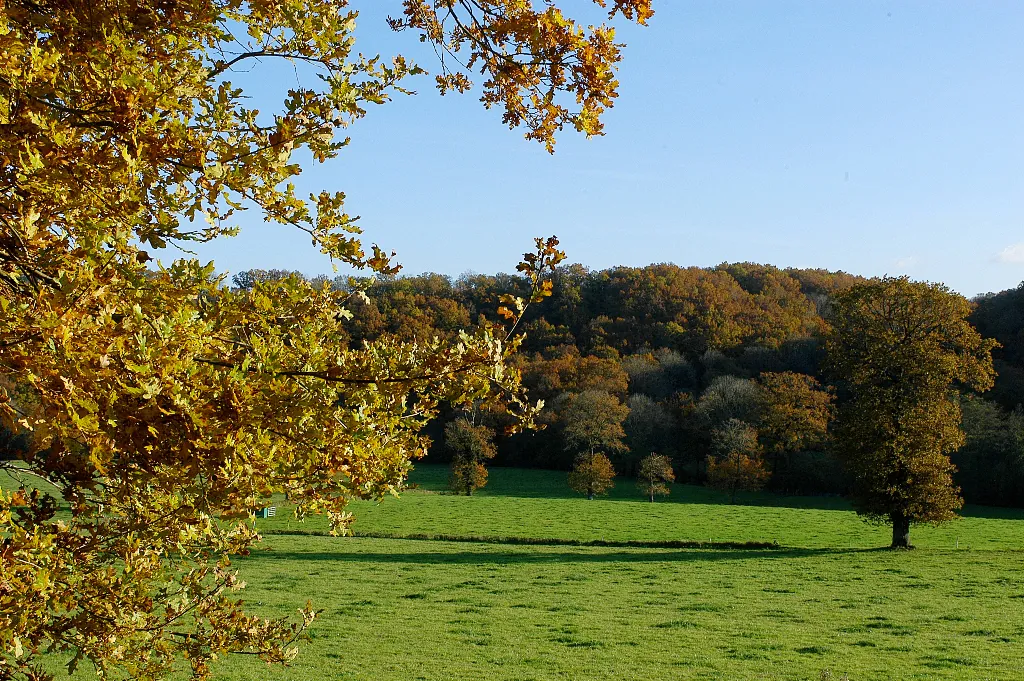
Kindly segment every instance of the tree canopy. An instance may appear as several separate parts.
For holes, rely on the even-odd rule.
[[[730,496],[730,503],[735,503],[737,492],[743,490],[758,490],[763,486],[769,474],[761,457],[762,450],[754,427],[736,418],[730,418],[713,432],[713,447],[714,455],[709,456],[707,462],[707,474],[709,486],[728,492]]]
[[[584,453],[577,456],[573,467],[568,476],[568,483],[571,489],[580,493],[586,494],[588,499],[593,500],[596,495],[604,494],[614,486],[615,470],[610,460],[604,453]]]
[[[672,469],[671,460],[667,457],[653,452],[641,459],[638,466],[637,483],[638,487],[653,503],[657,494],[666,495],[670,493],[670,484],[676,480]]]
[[[46,678],[36,660],[43,649],[70,655],[69,671],[84,661],[140,679],[163,677],[183,658],[197,677],[209,676],[211,659],[241,649],[275,662],[292,658],[295,640],[316,613],[308,606],[296,622],[266,621],[244,610],[230,556],[245,553],[258,539],[251,515],[274,493],[285,492],[301,514],[327,512],[336,531],[345,531],[349,498],[381,496],[401,488],[410,461],[427,446],[421,430],[443,402],[459,406],[500,395],[520,424],[530,424],[537,407],[524,402],[517,371],[507,362],[522,340],[514,330],[528,305],[551,292],[542,275],[562,258],[555,239],[540,240],[521,265],[527,289],[500,302],[507,326],[488,322],[450,338],[404,339],[384,332],[365,344],[350,344],[345,322],[365,293],[290,276],[254,277],[229,290],[212,266],[188,258],[154,266],[151,250],[231,236],[240,211],[253,210],[267,221],[299,230],[336,263],[390,277],[398,268],[378,245],[366,245],[340,191],[300,196],[291,180],[300,173],[299,149],[320,163],[336,156],[348,142],[335,134],[405,89],[406,79],[424,72],[404,57],[363,57],[354,49],[356,10],[346,0],[57,2],[16,0],[0,5],[0,409],[6,428],[31,439],[24,461],[0,465],[26,486],[0,498],[0,647],[0,677]],[[600,116],[616,96],[615,66],[621,53],[608,26],[584,29],[550,3],[477,0],[466,3],[403,2],[393,29],[418,31],[444,53],[462,53],[467,68],[483,71],[483,102],[503,106],[506,122],[552,149],[555,135],[566,123],[587,134],[600,134]],[[272,59],[287,59],[312,77],[288,91],[277,111],[259,112],[231,77]],[[651,15],[648,0],[614,0],[606,13],[644,23]],[[437,82],[442,91],[467,89],[468,81],[445,59]],[[53,484],[53,493],[31,490],[30,478]],[[57,496],[70,510],[58,515]]]
[[[625,448],[623,441],[625,434],[622,425],[629,413],[629,409],[620,403],[616,397],[603,391],[589,390],[572,397],[565,414],[565,428],[564,435],[567,447],[574,451],[590,455],[599,452],[616,452]]]
[[[445,447],[452,457],[449,486],[454,491],[472,495],[473,491],[486,485],[488,475],[485,462],[496,455],[496,449],[492,441],[494,432],[485,426],[475,424],[465,417],[449,422],[444,433]]]
[[[952,479],[954,468],[948,456],[965,444],[956,389],[983,391],[991,387],[994,375],[991,353],[997,342],[984,338],[966,321],[972,310],[968,301],[941,285],[911,281],[904,277],[875,280],[854,286],[835,297],[832,314],[832,330],[827,343],[829,366],[850,396],[840,407],[835,432],[836,447],[853,476],[855,505],[860,513],[893,523],[893,547],[908,547],[910,524],[951,520],[963,501]]]

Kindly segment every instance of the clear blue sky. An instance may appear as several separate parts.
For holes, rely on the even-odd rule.
[[[1007,2],[738,2],[659,0],[649,28],[623,27],[618,36],[628,44],[620,73],[621,97],[606,119],[606,137],[588,140],[566,131],[554,156],[501,125],[499,111],[485,111],[473,96],[437,96],[428,77],[412,84],[420,92],[377,109],[349,130],[354,142],[336,161],[305,171],[300,188],[345,190],[350,213],[361,215],[367,240],[397,251],[407,274],[511,271],[533,236],[559,235],[570,260],[595,269],[660,262],[706,266],[726,261],[752,261],[782,266],[819,267],[865,275],[900,274],[944,283],[967,295],[1015,287],[1024,275],[1024,3]],[[266,225],[253,213],[242,220],[242,236],[200,248],[199,255],[231,273],[252,267],[296,269],[311,274],[330,271],[330,265],[299,233]],[[404,50],[430,69],[435,65],[411,35],[388,35],[382,19],[398,2],[360,1],[359,48],[371,53]],[[253,95],[267,110],[273,88],[295,82],[291,70],[262,71]],[[562,0],[571,13],[583,0]]]

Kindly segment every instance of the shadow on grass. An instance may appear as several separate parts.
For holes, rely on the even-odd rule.
[[[747,492],[738,494],[737,505],[730,504],[727,493],[696,485],[672,484],[670,496],[658,498],[657,504],[703,504],[737,508],[750,507],[843,511],[853,512],[852,504],[845,498],[838,496],[798,496],[782,495],[769,492]],[[495,467],[490,469],[491,475],[487,486],[476,493],[478,497],[541,499],[571,499],[582,500],[582,496],[569,489],[563,471]],[[415,469],[410,479],[426,492],[447,493],[448,467],[435,464],[420,464]],[[966,505],[959,515],[969,518],[1024,520],[1024,509],[971,505]],[[607,496],[601,497],[605,501],[649,503],[636,491],[634,479],[620,478]]]
[[[970,505],[966,505],[958,512],[962,517],[967,518],[1001,519],[1008,520],[1024,520],[1024,509],[1001,507]]]
[[[291,561],[436,565],[498,565],[556,563],[580,563],[709,562],[737,560],[790,559],[810,558],[827,555],[842,555],[883,551],[888,549],[830,549],[785,549],[763,550],[733,549],[694,549],[647,551],[574,552],[570,551],[495,551],[411,552],[397,553],[265,551],[252,553],[244,562]]]
[[[485,535],[459,535],[418,533],[404,534],[385,532],[358,532],[353,535],[362,538],[413,541],[510,545],[590,547],[613,548],[684,549],[769,550],[783,548],[776,542],[752,541],[732,541],[708,542],[693,540],[621,540],[548,538],[538,537]],[[309,536],[330,537],[330,534],[317,530],[283,530],[269,529],[264,534],[272,535]]]
[[[735,505],[729,503],[729,494],[698,485],[672,484],[670,496],[659,498],[656,504],[693,504],[716,505],[739,508],[749,506],[849,511],[853,509],[847,500],[836,496],[785,496],[763,492],[748,492],[739,494]],[[475,493],[478,498],[502,498],[583,500],[583,496],[572,491],[566,481],[566,472],[553,470],[492,467],[487,486]],[[409,480],[423,491],[436,494],[447,494],[448,467],[434,464],[419,464],[413,472]],[[599,497],[603,501],[649,503],[636,489],[635,480],[630,478],[616,478],[616,484],[606,496]]]

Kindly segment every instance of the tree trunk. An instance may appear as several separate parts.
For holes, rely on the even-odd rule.
[[[739,455],[737,454],[735,459],[736,463],[736,471],[732,483],[730,504],[734,506],[735,502],[737,489],[739,485],[739,477],[741,470],[741,460]]]
[[[655,500],[655,496],[654,492],[651,492],[650,495],[650,501],[652,504]]]
[[[593,490],[588,490],[587,496],[588,500],[593,500],[595,496],[595,494]]]
[[[910,530],[910,518],[903,513],[895,512],[889,515],[893,527],[893,531],[891,548],[895,549],[900,548],[907,549],[912,548],[909,540]]]

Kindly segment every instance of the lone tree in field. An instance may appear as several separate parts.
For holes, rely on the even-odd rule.
[[[892,523],[892,548],[910,548],[909,534],[911,523],[939,523],[954,518],[963,501],[951,478],[955,468],[947,455],[964,445],[964,435],[960,428],[961,415],[956,386],[982,391],[992,387],[994,375],[991,352],[997,343],[984,339],[966,320],[972,308],[967,300],[938,284],[914,282],[902,277],[880,279],[857,285],[835,297],[832,314],[832,329],[826,344],[830,369],[850,396],[840,407],[835,430],[835,448],[853,477],[855,508],[863,515]]]
[[[625,451],[623,423],[629,414],[629,409],[620,403],[615,396],[601,390],[590,390],[573,396],[565,412],[563,433],[566,449],[577,452],[573,471],[570,475],[570,487],[585,494],[591,499],[613,485],[611,481],[615,474],[614,469],[605,452]]]
[[[259,540],[252,514],[278,492],[295,502],[298,514],[325,513],[336,532],[346,531],[349,499],[379,497],[402,488],[411,460],[425,451],[422,429],[445,401],[457,407],[502,394],[521,424],[529,424],[537,408],[524,403],[518,372],[506,364],[522,339],[507,328],[484,323],[453,342],[436,339],[408,343],[388,334],[360,346],[347,346],[344,323],[353,295],[291,277],[229,291],[213,266],[191,258],[156,265],[150,251],[233,236],[242,210],[303,238],[343,267],[388,275],[397,270],[386,250],[365,242],[341,191],[300,195],[295,186],[303,158],[320,164],[339,155],[349,140],[337,134],[389,100],[423,70],[403,57],[362,57],[354,44],[357,13],[348,0],[67,0],[7,0],[0,7],[0,418],[10,431],[31,437],[31,453],[17,465],[0,461],[0,472],[53,484],[57,493],[0,492],[0,679],[46,679],[52,660],[69,660],[68,674],[83,662],[105,676],[155,679],[181,673],[185,662],[196,679],[211,675],[211,661],[242,651],[272,662],[288,661],[316,610],[307,606],[298,621],[268,620],[245,610],[231,556],[247,553]],[[395,0],[391,28],[423,39],[445,54],[435,81],[445,93],[469,89],[468,63],[481,76],[480,99],[549,150],[565,126],[588,135],[602,134],[601,116],[617,95],[616,65],[622,53],[609,25],[581,26],[550,1],[476,0],[454,3]],[[502,300],[512,330],[528,304],[552,290],[541,276],[562,258],[554,239],[540,242],[519,267],[530,294]],[[279,105],[254,108],[238,72],[265,91],[275,84],[260,74],[261,64],[289,62],[297,71],[281,88]],[[608,13],[644,24],[651,15],[650,0],[594,1]],[[69,510],[56,515],[60,496]]]
[[[601,452],[591,454],[582,454],[578,456],[568,476],[568,483],[571,489],[587,496],[588,500],[593,500],[596,495],[604,494],[614,486],[615,470],[609,458]]]
[[[714,431],[712,444],[715,454],[708,457],[707,466],[708,485],[716,489],[728,492],[730,496],[730,503],[735,503],[737,491],[744,490],[752,491],[762,488],[769,475],[762,458],[756,429],[744,422],[733,418]]]
[[[493,431],[482,425],[475,425],[467,418],[459,418],[448,423],[445,429],[445,448],[452,457],[449,485],[452,490],[469,496],[477,489],[484,487],[487,483],[488,473],[484,462],[495,457],[497,451],[493,441]]]
[[[655,502],[655,495],[667,495],[671,492],[669,485],[675,481],[675,477],[669,457],[652,453],[641,459],[638,466],[637,481],[638,488],[648,497],[651,502]]]

